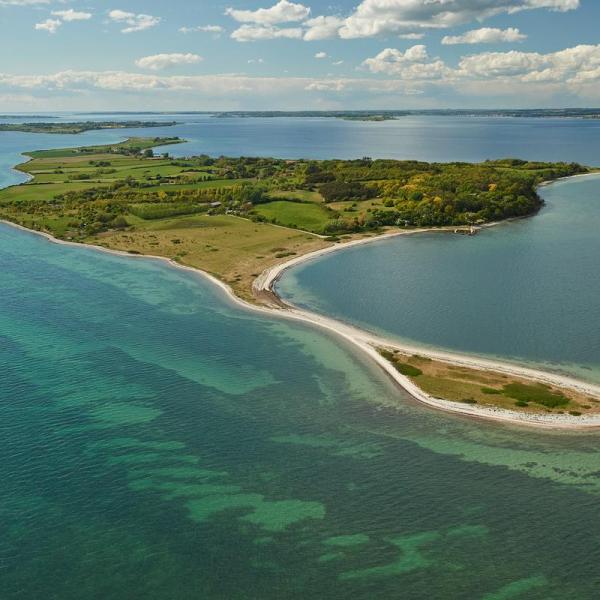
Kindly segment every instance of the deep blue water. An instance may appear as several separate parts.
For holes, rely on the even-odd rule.
[[[551,434],[478,423],[433,411],[413,403],[368,362],[323,332],[258,315],[236,307],[208,281],[154,260],[115,256],[89,249],[61,246],[5,225],[0,225],[0,593],[2,599],[231,599],[332,598],[432,600],[461,599],[591,600],[598,595],[600,465],[598,435]],[[25,149],[116,140],[114,131],[71,137],[0,134],[0,155],[6,167]],[[261,142],[273,151],[277,143]]]

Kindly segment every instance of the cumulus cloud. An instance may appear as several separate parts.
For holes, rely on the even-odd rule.
[[[79,21],[88,20],[92,18],[92,13],[80,11],[76,11],[72,9],[62,10],[52,11],[51,15],[58,17],[65,22]]]
[[[511,14],[520,11],[538,9],[547,9],[562,12],[578,8],[581,0],[404,0],[363,0],[356,9],[345,21],[339,32],[341,38],[355,38],[375,36],[382,34],[397,33],[407,29],[424,28],[447,28],[478,20],[480,21],[504,13]]]
[[[349,39],[394,34],[403,39],[419,40],[425,35],[419,30],[430,29],[443,29],[504,14],[510,14],[527,10],[542,9],[564,12],[578,8],[581,0],[362,0],[349,16],[321,15],[309,18],[311,8],[286,0],[281,0],[270,8],[262,8],[255,10],[239,10],[230,8],[225,12],[239,22],[270,28],[282,23],[297,22],[304,29],[303,40],[310,41],[339,37]],[[509,28],[502,34],[494,33],[501,30],[489,30],[485,41],[451,41],[463,36],[448,37],[448,43],[491,43],[506,41],[517,41],[524,39],[518,30]],[[283,35],[266,37],[261,39],[272,39]],[[493,39],[495,34],[500,39]]]
[[[465,97],[465,103],[477,97],[494,98],[505,95],[534,106],[542,96],[547,102],[554,98],[556,102],[600,102],[600,45],[581,45],[550,53],[522,52],[486,52],[464,56],[453,66],[429,55],[425,46],[417,45],[404,51],[388,48],[363,63],[365,68],[378,76],[304,78],[300,77],[254,77],[237,74],[227,75],[166,75],[155,70],[135,73],[120,71],[65,71],[42,75],[20,75],[0,73],[0,95],[15,97],[22,95],[47,98],[50,105],[56,99],[81,108],[81,103],[91,99],[99,103],[106,97],[106,107],[114,100],[115,94],[121,93],[156,106],[172,104],[174,98],[191,106],[202,104],[208,108],[216,104],[237,108],[254,105],[259,108],[269,102],[282,102],[289,106],[309,106],[323,96],[344,104],[381,105],[381,97],[389,98],[390,104],[399,95],[424,94],[433,87],[449,90]]]
[[[280,28],[272,26],[248,25],[243,25],[231,34],[231,38],[239,42],[249,42],[279,39],[301,39],[304,34],[302,28]]]
[[[442,40],[442,44],[446,45],[467,44],[491,44],[498,43],[519,42],[524,40],[528,37],[516,28],[512,28],[502,29],[486,27],[469,31],[457,36],[445,36]]]
[[[75,94],[84,94],[90,91],[120,91],[144,93],[175,93],[180,94],[186,92],[214,97],[235,94],[246,94],[253,98],[257,95],[272,98],[274,94],[296,94],[306,91],[331,91],[358,92],[368,90],[376,92],[387,91],[414,93],[404,82],[393,80],[377,80],[361,78],[331,79],[326,78],[278,77],[255,77],[235,75],[212,75],[182,76],[133,73],[121,71],[62,71],[54,74],[44,75],[14,75],[0,73],[0,93],[3,89],[25,91],[32,93],[39,91],[46,93],[65,92],[69,91]]]
[[[46,31],[52,34],[56,33],[62,24],[62,21],[58,19],[53,19],[49,18],[42,22],[38,23],[34,26],[35,30]]]
[[[404,34],[399,34],[398,38],[402,39],[411,40],[419,40],[423,38],[424,38],[425,34],[423,33],[408,33]]]
[[[260,8],[254,11],[248,10],[239,10],[232,8],[226,9],[226,14],[230,16],[238,22],[247,23],[254,23],[262,25],[274,25],[282,23],[303,21],[310,15],[310,8],[298,3],[289,2],[288,0],[281,0],[270,8]]]
[[[544,83],[556,84],[556,88],[568,93],[576,93],[581,87],[600,83],[600,44],[598,45],[581,45],[550,53],[524,52],[512,50],[507,52],[487,52],[463,56],[456,67],[451,67],[439,58],[430,59],[424,45],[414,46],[403,52],[393,48],[387,48],[375,56],[364,61],[362,65],[373,73],[384,74],[404,80],[419,80],[452,85],[459,82],[462,87],[466,82],[484,82],[488,93],[499,93],[506,84],[534,85]],[[492,82],[497,85],[490,88]]]
[[[462,76],[482,78],[495,78],[514,79],[523,82],[561,82],[569,85],[600,80],[600,45],[579,45],[574,47],[547,54],[514,51],[506,52],[489,52],[463,57],[460,62],[458,70]]]
[[[157,71],[176,66],[185,65],[196,64],[203,60],[203,58],[197,54],[187,53],[186,54],[180,53],[163,53],[149,56],[138,59],[135,63],[138,67],[155,71]]]
[[[44,4],[49,4],[50,0],[0,0],[0,6],[30,6]]]
[[[307,41],[312,41],[326,39],[336,37],[338,32],[344,21],[342,18],[334,16],[319,16],[308,20],[303,24],[307,29],[304,35],[304,39]]]
[[[328,57],[327,53],[323,51],[319,52],[317,52],[314,56],[315,58],[320,59],[324,59]]]
[[[144,14],[136,14],[118,9],[114,9],[108,13],[109,19],[115,22],[126,25],[127,26],[120,31],[123,33],[129,33],[142,31],[153,27],[159,24],[162,18]]]
[[[223,27],[218,25],[202,25],[204,26],[186,27],[182,27],[178,30],[182,33],[187,33],[200,32],[211,33],[217,36],[221,34],[225,31]]]
[[[387,48],[375,56],[364,61],[362,65],[374,73],[382,73],[399,77],[408,80],[419,80],[436,79],[449,76],[451,71],[442,60],[438,59],[431,60],[424,45],[416,45],[403,52],[397,49]]]

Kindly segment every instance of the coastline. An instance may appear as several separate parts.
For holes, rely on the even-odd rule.
[[[416,401],[435,409],[468,417],[508,424],[558,430],[580,431],[600,428],[600,414],[585,416],[574,416],[566,414],[547,415],[515,412],[507,409],[465,405],[455,402],[432,397],[395,369],[391,363],[379,354],[377,347],[383,347],[411,354],[416,354],[456,366],[527,378],[537,382],[563,387],[600,398],[600,387],[570,377],[502,362],[443,351],[431,350],[401,344],[397,341],[376,335],[328,317],[322,316],[286,303],[274,292],[274,286],[285,271],[299,264],[345,248],[379,241],[398,236],[429,232],[449,232],[453,229],[431,228],[397,231],[335,245],[300,256],[265,270],[253,282],[253,292],[256,298],[265,301],[264,305],[253,304],[238,297],[229,285],[201,269],[181,264],[166,257],[146,254],[136,255],[91,244],[61,240],[45,232],[36,231],[0,218],[0,223],[43,237],[50,242],[68,246],[83,247],[123,257],[160,260],[172,266],[197,274],[210,281],[223,291],[231,301],[247,310],[311,325],[332,333],[358,348],[374,361],[393,381]],[[486,224],[489,228],[503,222]]]

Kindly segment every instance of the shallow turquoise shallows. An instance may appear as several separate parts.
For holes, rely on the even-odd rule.
[[[568,373],[598,383],[600,376],[600,175],[558,181],[540,191],[547,204],[537,216],[497,226],[472,237],[442,233],[423,234],[387,240],[344,251],[298,267],[286,274],[278,286],[280,293],[293,303],[358,324],[362,327],[419,344],[531,363],[545,368]]]
[[[543,434],[466,421],[414,405],[383,376],[337,341],[311,329],[273,320],[239,309],[203,279],[152,260],[118,257],[92,250],[55,245],[34,235],[0,224],[0,524],[0,582],[3,598],[234,599],[341,598],[570,598],[597,598],[599,477],[597,436]]]

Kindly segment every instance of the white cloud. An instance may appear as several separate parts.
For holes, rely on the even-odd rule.
[[[200,32],[211,33],[215,35],[220,35],[225,31],[224,28],[218,25],[203,25],[205,26],[186,27],[182,27],[178,30],[182,33],[187,33]]]
[[[346,20],[339,33],[342,38],[354,38],[375,36],[381,34],[402,32],[407,29],[424,28],[445,28],[491,17],[505,13],[510,14],[524,10],[545,9],[564,12],[578,8],[581,0],[363,0],[353,13]]]
[[[50,0],[0,0],[0,6],[30,6],[44,4],[49,4]]]
[[[65,22],[88,20],[92,18],[92,13],[80,11],[76,11],[72,9],[52,11],[51,15],[58,17]]]
[[[539,53],[529,52],[510,51],[508,52],[494,52],[484,53],[463,57],[459,64],[459,68],[465,76],[476,77],[518,76],[526,73],[534,72],[548,63],[547,57]]]
[[[342,60],[337,60],[339,61],[335,61],[331,64],[334,66],[339,66],[343,64],[345,62]]]
[[[34,26],[35,30],[46,31],[49,33],[54,34],[59,28],[62,24],[62,21],[55,19],[51,19],[49,18],[42,22],[38,23]]]
[[[387,48],[374,57],[365,60],[362,65],[374,73],[382,73],[399,77],[406,80],[421,80],[436,79],[449,76],[451,71],[442,60],[438,59],[431,60],[424,45],[416,45],[403,52],[397,49]]]
[[[304,31],[300,28],[281,28],[270,26],[243,25],[231,34],[231,38],[239,42],[250,42],[277,39],[301,39]]]
[[[319,16],[305,21],[303,25],[307,27],[307,30],[304,35],[304,39],[307,41],[313,41],[332,38],[337,36],[338,32],[344,21],[342,18],[333,16]]]
[[[560,51],[546,54],[514,51],[506,52],[490,52],[467,56],[461,59],[458,70],[461,76],[484,79],[511,79],[526,83],[545,82],[559,82],[570,86],[590,82],[600,82],[600,45],[580,45]]]
[[[250,97],[257,95],[272,98],[274,94],[297,94],[308,89],[356,92],[368,90],[375,91],[395,91],[400,93],[407,89],[405,83],[395,80],[379,80],[360,78],[332,79],[324,78],[282,77],[254,77],[238,75],[212,75],[182,76],[132,73],[120,71],[63,71],[54,74],[42,75],[14,75],[0,73],[0,94],[5,87],[11,90],[27,90],[30,94],[36,91],[83,94],[93,91],[120,91],[156,94],[160,92],[180,93],[187,92],[214,97],[221,95],[246,94]]]
[[[600,90],[600,44],[598,45],[581,45],[550,53],[524,52],[512,50],[507,52],[487,52],[464,56],[460,60],[456,68],[451,67],[439,58],[430,59],[425,47],[421,45],[414,46],[403,52],[397,49],[387,48],[375,56],[364,61],[362,65],[374,73],[383,74],[406,81],[427,81],[440,85],[451,85],[460,84],[461,91],[472,90],[474,82],[480,82],[490,95],[502,93],[503,88],[515,90],[517,86],[533,89],[540,84],[553,84],[555,92],[575,94],[585,91],[588,95],[593,85]],[[600,96],[597,92],[594,97]]]
[[[516,28],[512,28],[502,29],[486,27],[469,31],[457,36],[445,36],[442,40],[442,44],[446,45],[465,44],[491,44],[498,43],[519,42],[524,40],[528,37]]]
[[[339,92],[346,89],[346,82],[342,80],[326,80],[322,81],[318,81],[309,83],[305,88],[308,91],[321,91],[319,92],[327,91],[325,92],[334,91]]]
[[[108,14],[110,20],[127,25],[128,26],[121,30],[122,33],[129,33],[141,31],[151,28],[159,24],[162,18],[144,14],[137,14],[117,9],[113,9]]]
[[[298,3],[289,2],[288,0],[281,0],[270,8],[260,8],[254,11],[248,10],[240,10],[228,8],[225,13],[237,21],[244,23],[254,23],[262,25],[274,25],[282,23],[302,21],[306,19],[310,13],[310,8]]]
[[[398,36],[400,39],[413,40],[420,40],[424,38],[426,34],[422,33],[407,33],[405,34],[401,34]]]
[[[160,54],[148,56],[138,59],[135,63],[138,67],[155,71],[164,70],[162,69],[183,65],[197,64],[204,59],[196,54],[189,53],[185,54],[181,53],[162,53]]]
[[[328,57],[327,53],[322,51],[321,52],[317,52],[314,56],[315,58],[320,59],[324,59]]]
[[[456,66],[447,65],[438,58],[429,56],[425,47],[417,45],[405,51],[389,48],[364,62],[364,66],[379,77],[370,76],[309,78],[305,77],[254,77],[238,74],[177,76],[157,72],[135,73],[120,71],[69,71],[40,75],[20,75],[0,73],[0,97],[47,98],[46,106],[94,107],[110,107],[121,101],[133,107],[135,102],[156,108],[167,108],[177,101],[179,105],[211,109],[217,106],[235,109],[285,106],[301,109],[319,102],[324,98],[343,106],[397,106],[398,95],[421,94],[425,106],[434,104],[436,95],[427,93],[433,88],[446,90],[462,99],[465,106],[481,105],[481,98],[488,102],[505,96],[508,103],[532,106],[539,105],[542,98],[545,105],[591,105],[600,101],[600,45],[581,45],[546,54],[531,52],[486,52],[462,57]]]

